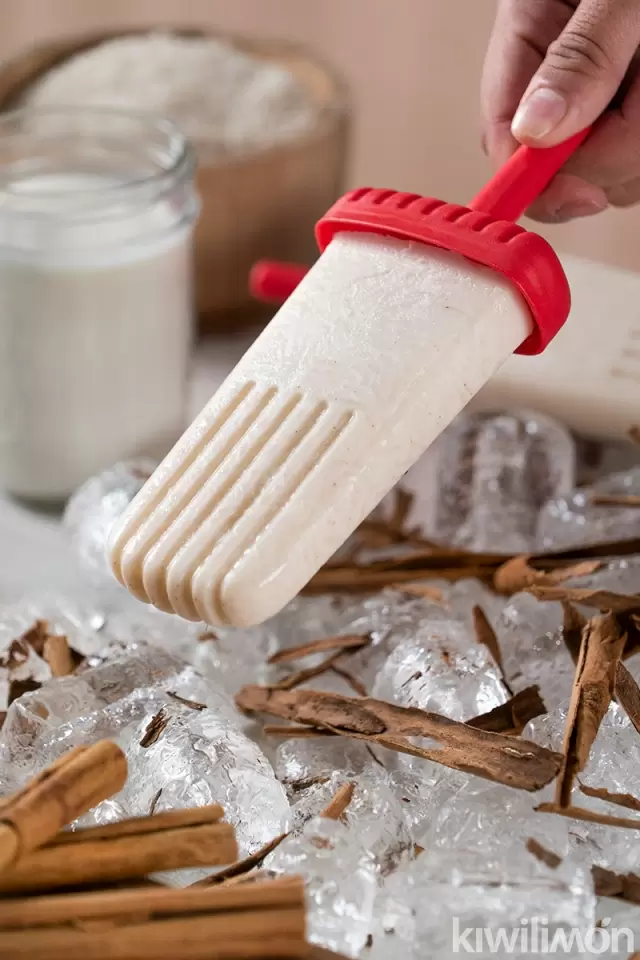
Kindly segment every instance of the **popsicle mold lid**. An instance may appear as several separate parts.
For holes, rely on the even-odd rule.
[[[498,220],[487,214],[465,207],[410,193],[368,188],[360,188],[346,194],[334,204],[316,226],[316,238],[321,252],[339,232],[367,232],[425,244],[449,250],[488,267],[505,276],[516,286],[530,309],[534,325],[532,333],[515,352],[528,355],[540,354],[561,328],[569,314],[571,304],[569,285],[561,263],[549,243],[540,236],[510,221]]]

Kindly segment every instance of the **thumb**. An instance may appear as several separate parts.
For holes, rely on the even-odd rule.
[[[559,143],[593,123],[609,104],[623,80],[640,41],[640,4],[635,0],[582,0],[562,33],[548,48],[543,62],[531,81],[520,102],[512,123],[512,133],[518,141],[538,146],[551,146]]]

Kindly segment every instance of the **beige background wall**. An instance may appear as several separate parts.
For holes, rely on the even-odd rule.
[[[349,182],[414,190],[461,202],[471,197],[488,170],[478,145],[477,101],[481,66],[496,0],[0,0],[0,56],[7,56],[43,38],[105,26],[157,23],[207,24],[236,31],[291,38],[310,44],[339,67],[350,85],[357,117]],[[546,228],[545,233],[560,248],[640,270],[640,210],[629,212],[613,212],[569,226]]]

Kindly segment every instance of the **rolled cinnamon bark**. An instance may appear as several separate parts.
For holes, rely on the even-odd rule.
[[[124,786],[127,776],[127,763],[124,753],[115,743],[105,740],[88,747],[78,747],[63,756],[26,785],[21,791],[5,799],[0,806],[0,872],[15,865],[20,859],[46,842],[65,826],[105,799],[120,791]]]

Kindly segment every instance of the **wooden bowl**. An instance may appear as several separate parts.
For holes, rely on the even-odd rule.
[[[342,191],[348,143],[349,114],[345,86],[333,71],[298,46],[283,42],[224,36],[240,50],[262,59],[277,62],[288,68],[309,91],[319,111],[314,130],[293,141],[211,165],[200,163],[197,178],[202,207],[195,240],[196,298],[201,330],[210,332],[247,326],[264,315],[264,308],[251,300],[246,283],[251,265],[262,257],[311,263],[317,255],[314,238],[314,224]],[[48,42],[22,53],[0,66],[0,111],[19,107],[27,90],[37,80],[70,57],[116,37],[146,33],[148,29],[100,33]],[[173,30],[181,36],[217,36],[202,30]]]

